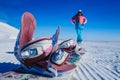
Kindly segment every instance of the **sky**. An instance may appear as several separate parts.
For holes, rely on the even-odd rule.
[[[74,25],[70,22],[71,17],[76,14],[78,10],[82,10],[82,11],[84,15],[87,19],[88,21],[84,27],[85,27],[82,34],[84,40],[99,41],[120,41],[120,5],[119,7],[120,1],[118,0],[0,0],[0,22],[4,22],[10,25],[16,27],[14,28],[20,29],[21,23],[21,17],[24,12],[29,12],[33,14],[36,20],[36,24],[37,23],[35,32],[34,36],[35,38],[50,37],[54,34],[58,26],[61,28],[60,39],[67,39],[71,38],[76,39],[76,34]]]

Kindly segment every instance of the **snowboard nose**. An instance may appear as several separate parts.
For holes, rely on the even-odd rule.
[[[20,36],[20,47],[24,45],[26,43],[32,40],[35,28],[36,28],[36,21],[34,17],[31,13],[27,12],[25,12],[22,16],[21,23]]]

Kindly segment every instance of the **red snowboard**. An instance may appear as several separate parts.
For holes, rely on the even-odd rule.
[[[20,35],[20,48],[26,43],[32,40],[35,28],[36,28],[36,21],[34,17],[31,13],[27,12],[25,12],[22,16],[21,24]]]

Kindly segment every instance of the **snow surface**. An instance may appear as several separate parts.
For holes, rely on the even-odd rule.
[[[85,55],[84,56],[86,57],[83,57],[77,69],[74,74],[73,79],[74,80],[120,80],[120,42],[113,42],[101,41],[97,42],[93,41],[87,41],[85,42],[84,42],[82,46],[86,49],[88,53]]]
[[[0,22],[0,63],[5,62],[15,62],[13,63],[19,62],[15,60],[17,59],[13,56],[15,55],[11,55],[11,51],[12,52],[14,48],[15,40],[17,37],[18,31],[20,31],[15,28],[14,27],[2,22]]]
[[[17,33],[18,35],[18,30],[11,26],[3,22],[0,22],[0,40],[7,39],[16,39]]]
[[[81,45],[86,51],[87,49],[87,52],[82,58],[78,66],[73,75],[73,76],[72,80],[120,80],[120,42],[113,42],[101,41],[97,42],[93,41],[86,41]],[[11,51],[13,51],[16,37],[17,37],[18,30],[4,23],[1,23],[0,21],[0,68],[3,64],[4,63],[15,64],[19,64],[19,63],[13,54],[11,54]],[[2,28],[3,26],[4,28],[4,29]],[[5,65],[6,67],[8,66],[6,65]]]

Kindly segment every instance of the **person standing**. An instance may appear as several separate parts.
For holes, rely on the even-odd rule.
[[[71,18],[71,22],[75,25],[75,29],[77,34],[77,42],[78,44],[82,42],[83,41],[82,32],[83,28],[84,30],[84,26],[87,22],[86,16],[85,18],[81,10],[78,10],[77,14],[75,15]]]

